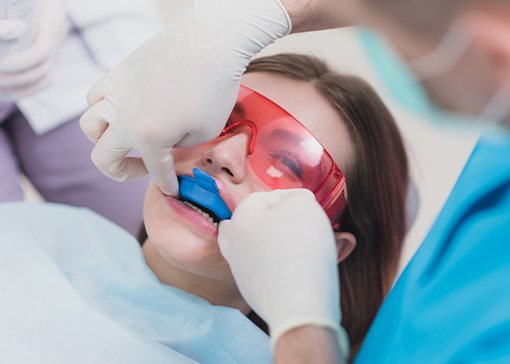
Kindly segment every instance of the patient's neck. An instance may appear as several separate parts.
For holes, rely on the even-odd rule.
[[[232,284],[200,276],[178,268],[172,265],[165,260],[148,239],[143,246],[143,252],[146,263],[160,281],[161,282],[200,297],[206,300],[212,304],[236,308],[247,315],[250,311],[250,307],[245,302],[236,286]]]

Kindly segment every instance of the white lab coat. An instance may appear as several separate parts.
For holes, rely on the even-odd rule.
[[[58,51],[53,82],[50,86],[41,91],[18,100],[16,104],[37,134],[43,134],[78,116],[86,110],[86,94],[96,81],[110,69],[119,63],[135,49],[159,30],[162,25],[157,6],[153,0],[67,0],[69,18],[78,31],[74,32],[71,30]]]

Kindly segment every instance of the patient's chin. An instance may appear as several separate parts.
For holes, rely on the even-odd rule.
[[[152,232],[149,226],[147,229],[151,242],[166,262],[176,268],[181,269],[193,274],[214,279],[229,280],[233,280],[228,264],[221,254],[218,244],[216,239],[205,239],[189,231],[185,228],[181,226],[174,226],[172,230],[160,231],[156,230]]]

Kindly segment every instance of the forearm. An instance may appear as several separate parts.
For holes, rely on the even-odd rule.
[[[277,342],[275,348],[275,364],[284,364],[291,363],[295,364],[304,363],[322,363],[326,364],[331,363],[346,363],[340,352],[337,336],[333,331],[327,328],[309,325],[297,328],[289,331],[282,336]]]
[[[280,0],[287,11],[292,22],[292,33],[326,29],[353,25],[355,22],[355,14],[357,13],[359,5],[356,0]]]

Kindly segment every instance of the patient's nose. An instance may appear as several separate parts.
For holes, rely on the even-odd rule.
[[[249,135],[247,133],[241,132],[226,138],[207,151],[202,160],[203,168],[208,172],[216,176],[222,176],[228,179],[234,183],[241,183],[244,179],[246,175],[246,167],[247,151],[249,139]]]

